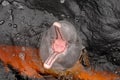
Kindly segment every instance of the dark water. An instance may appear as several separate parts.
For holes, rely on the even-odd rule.
[[[120,5],[120,0],[71,0],[67,0],[63,3],[59,2],[62,0],[9,0],[3,1],[5,0],[0,0],[0,44],[13,45],[29,46],[37,48],[39,48],[40,44],[41,38],[42,33],[48,29],[54,21],[66,19],[67,20],[74,24],[79,34],[83,41],[83,43],[86,47],[89,52],[89,56],[92,58],[91,61],[95,69],[106,70],[107,70],[118,73],[119,74],[120,72],[116,72],[116,68],[120,68],[120,20],[119,22],[120,14],[120,8],[119,3]]]

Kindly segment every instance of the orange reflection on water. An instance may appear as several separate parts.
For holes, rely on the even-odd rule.
[[[18,46],[12,46],[4,45],[0,45],[0,61],[1,59],[4,63],[6,67],[7,64],[9,64],[13,66],[13,68],[17,69],[20,73],[20,74],[29,76],[30,77],[34,77],[39,78],[43,77],[38,73],[44,73],[44,71],[41,60],[40,58],[38,49],[28,47]],[[109,72],[105,72],[105,71],[103,72],[90,70],[88,71],[85,70],[81,64],[77,64],[73,67],[75,68],[70,69],[70,70],[73,74],[74,75],[81,80],[117,80],[115,79],[120,80],[120,77],[120,76],[119,76],[115,74],[113,74]],[[76,73],[77,71],[77,75]],[[117,79],[118,77],[119,79]]]
[[[3,61],[5,65],[9,64],[13,66],[13,68],[17,69],[21,74],[26,75],[30,77],[41,77],[41,74],[40,76],[39,72],[43,72],[43,69],[41,61],[38,53],[38,49],[27,47],[16,46],[12,46],[0,45],[0,60],[1,60]]]
[[[120,76],[113,74],[109,72],[101,71],[92,71],[86,72],[88,71],[84,72],[86,71],[82,72],[79,74],[79,78],[83,80],[120,80]]]

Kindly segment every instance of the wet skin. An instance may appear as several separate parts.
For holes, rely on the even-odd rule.
[[[79,61],[79,57],[81,53],[80,53],[82,49],[82,44],[81,40],[77,34],[75,27],[70,23],[66,21],[61,21],[59,22],[54,22],[51,28],[43,34],[43,38],[41,42],[41,46],[40,48],[41,52],[40,53],[42,54],[40,54],[44,64],[44,67],[47,69],[52,69],[50,68],[54,69],[59,70],[64,70],[73,66],[78,59]]]
[[[62,54],[67,48],[67,41],[64,39],[60,30],[61,26],[61,24],[57,22],[56,21],[53,25],[54,29],[55,27],[56,37],[51,46],[52,46],[53,54],[48,57],[44,64],[44,67],[49,69],[49,67],[50,69],[52,65],[55,61],[59,55],[60,54]]]

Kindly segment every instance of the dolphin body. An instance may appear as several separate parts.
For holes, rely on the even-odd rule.
[[[44,32],[42,37],[40,49],[40,55],[42,60],[44,64],[44,67],[48,69],[54,69],[60,71],[58,70],[62,71],[60,70],[65,70],[72,67],[76,62],[77,61],[79,60],[80,55],[83,48],[82,41],[78,35],[76,30],[74,26],[74,25],[69,22],[65,20],[60,20],[62,21],[54,22],[53,25],[52,24],[51,28]]]

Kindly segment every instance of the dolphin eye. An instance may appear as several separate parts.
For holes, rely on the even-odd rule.
[[[71,44],[73,42],[71,40],[67,41],[67,42]]]
[[[51,36],[50,38],[50,42],[53,42],[55,39],[55,37]]]
[[[56,37],[52,36],[49,38],[53,39]]]

